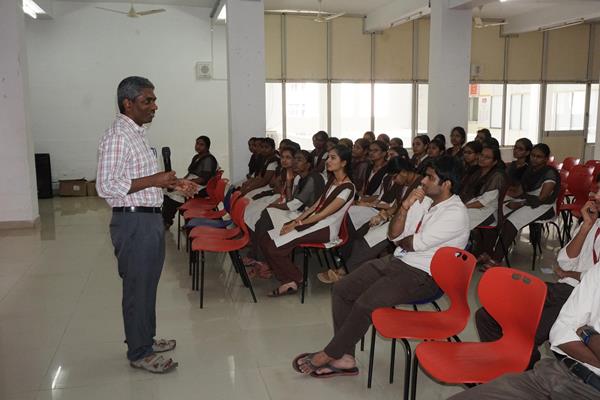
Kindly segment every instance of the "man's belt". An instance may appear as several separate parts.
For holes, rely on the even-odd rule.
[[[133,206],[129,207],[113,207],[112,209],[113,213],[155,213],[160,214],[161,212],[161,208],[159,207],[138,207]]]
[[[584,365],[579,362],[575,360],[558,353],[553,352],[556,358],[566,366],[569,370],[572,373],[578,377],[583,380],[583,382],[593,387],[600,392],[600,377],[597,375]]]

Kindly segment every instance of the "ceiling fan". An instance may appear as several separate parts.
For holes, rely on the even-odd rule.
[[[128,12],[108,8],[100,7],[95,7],[95,8],[106,11],[122,14],[127,16],[133,18],[160,13],[167,11],[164,9],[155,9],[143,11],[135,11],[134,4],[133,0],[130,4],[130,8]]]
[[[346,14],[345,12],[337,13],[336,14],[324,13],[322,11],[322,0],[318,0],[319,4],[319,9],[317,15],[314,19],[315,22],[319,22],[321,23],[330,21],[334,19],[342,16]]]
[[[476,14],[473,18],[475,28],[485,28],[489,27],[502,26],[508,23],[503,19],[495,18],[482,18],[481,15],[483,6],[480,5]]]

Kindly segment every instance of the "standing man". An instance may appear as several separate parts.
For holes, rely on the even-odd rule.
[[[157,108],[153,84],[147,79],[140,77],[128,77],[119,84],[117,94],[119,113],[100,141],[98,155],[97,189],[100,196],[104,198],[113,210],[110,232],[118,263],[118,271],[123,283],[123,293],[122,306],[128,358],[132,367],[144,369],[156,373],[164,373],[177,367],[178,363],[156,354],[174,349],[176,340],[154,340],[156,328],[155,308],[157,288],[165,256],[164,230],[160,208],[163,201],[163,188],[177,189],[190,197],[199,187],[191,181],[177,179],[174,171],[159,173],[157,157],[149,145],[144,124],[152,122]]]

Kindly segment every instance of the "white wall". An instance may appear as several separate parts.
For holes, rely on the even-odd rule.
[[[210,137],[213,143],[211,150],[225,170],[229,164],[228,153],[226,44],[224,26],[216,26],[212,33],[208,8],[135,4],[137,9],[165,8],[168,12],[138,18],[97,10],[96,6],[125,10],[129,5],[122,3],[96,3],[54,2],[53,20],[27,20],[26,35],[29,64],[32,132],[36,152],[51,153],[53,180],[84,177],[88,179],[95,179],[98,141],[117,113],[116,88],[121,79],[130,75],[140,75],[149,78],[155,85],[159,109],[149,131],[150,142],[160,151],[161,146],[171,146],[173,167],[182,176],[194,152],[194,139],[202,133]],[[214,65],[213,80],[195,80],[195,62],[212,60]]]

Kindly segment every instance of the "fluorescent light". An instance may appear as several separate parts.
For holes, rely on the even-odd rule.
[[[38,14],[45,14],[45,11],[37,4],[32,0],[23,0],[22,4],[23,12],[35,19],[36,19]]]
[[[569,27],[577,25],[582,24],[585,22],[585,18],[580,18],[575,20],[562,22],[560,23],[547,26],[540,27],[539,30],[542,31],[548,31],[563,28]]]
[[[224,22],[226,22],[226,16],[227,18],[226,11],[226,5],[223,5],[223,6],[220,11],[217,17],[217,21]]]

